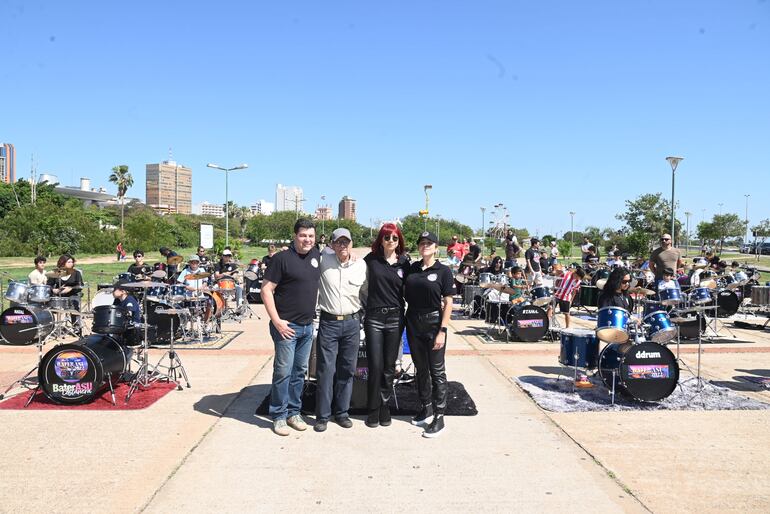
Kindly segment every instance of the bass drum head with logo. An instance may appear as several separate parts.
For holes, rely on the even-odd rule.
[[[6,345],[23,346],[35,344],[39,336],[41,340],[48,336],[53,330],[53,316],[49,311],[39,307],[30,305],[24,306],[11,306],[0,314],[0,335]]]
[[[528,342],[540,341],[547,334],[549,327],[549,321],[546,311],[540,307],[532,305],[516,305],[511,308],[506,317],[509,331],[512,339]]]
[[[725,289],[718,292],[717,295],[717,317],[724,318],[732,316],[738,312],[739,302],[738,296],[734,290],[729,290]]]
[[[114,383],[127,368],[127,357],[122,347],[116,339],[107,335],[95,334],[74,343],[56,346],[44,355],[38,371],[38,378],[41,389],[46,397],[54,403],[65,404],[81,404],[90,402],[97,398],[108,385],[109,378]]]
[[[674,391],[678,382],[679,374],[679,368],[675,356],[667,347],[651,342],[645,342],[638,344],[626,343],[611,343],[603,349],[599,357],[599,374],[607,387],[612,391],[614,370],[615,391],[637,400],[651,402],[658,401],[667,397]]]

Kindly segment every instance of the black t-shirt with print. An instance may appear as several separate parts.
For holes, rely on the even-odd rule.
[[[420,312],[429,312],[436,311],[441,309],[443,297],[455,295],[454,278],[450,269],[438,261],[425,270],[422,269],[423,261],[419,259],[410,266],[405,283],[405,297],[409,311]]]
[[[366,308],[369,309],[403,307],[404,303],[403,292],[405,279],[409,270],[409,264],[406,255],[399,256],[395,263],[390,264],[381,256],[370,253],[364,258],[367,268],[367,288],[368,294]]]
[[[539,259],[539,251],[532,248],[529,248],[525,253],[525,258],[530,264],[533,272],[537,272],[541,271]]]
[[[312,322],[314,315],[318,292],[320,276],[320,252],[314,247],[307,253],[303,255],[296,252],[293,243],[288,250],[280,252],[274,256],[265,272],[264,279],[276,284],[274,295],[276,308],[280,318],[301,325],[306,325]]]

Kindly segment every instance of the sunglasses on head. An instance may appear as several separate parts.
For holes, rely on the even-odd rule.
[[[383,235],[383,240],[386,241],[398,242],[399,238],[397,235],[385,235],[384,237]]]

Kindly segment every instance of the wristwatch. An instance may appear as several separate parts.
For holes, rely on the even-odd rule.
[[[440,331],[445,334],[447,333],[447,327],[440,327]]]

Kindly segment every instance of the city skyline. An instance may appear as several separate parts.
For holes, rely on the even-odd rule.
[[[146,182],[144,165],[174,149],[174,156],[196,171],[192,202],[225,202],[222,173],[204,168],[211,161],[227,167],[248,162],[249,168],[230,175],[230,201],[250,206],[254,198],[273,198],[275,183],[303,185],[303,210],[312,213],[325,196],[333,205],[343,194],[358,199],[358,220],[399,218],[424,208],[423,184],[431,184],[430,213],[480,229],[483,214],[502,202],[510,208],[511,224],[538,233],[564,233],[574,216],[574,226],[621,227],[615,215],[625,209],[624,202],[646,193],[670,194],[672,172],[665,158],[673,154],[685,157],[676,172],[677,218],[691,211],[698,222],[722,211],[744,215],[747,193],[750,225],[770,217],[770,208],[758,194],[770,169],[770,70],[765,63],[770,40],[770,2],[662,1],[639,3],[596,2],[506,3],[484,0],[470,4],[396,3],[374,6],[351,4],[324,6],[302,0],[291,4],[232,3],[231,9],[204,12],[142,1],[129,5],[84,1],[72,5],[32,1],[8,9],[6,64],[0,86],[5,102],[0,139],[15,144],[18,177],[27,176],[32,154],[39,172],[57,174],[63,184],[76,184],[80,176],[103,184],[113,165],[128,164],[137,185]],[[168,20],[187,28],[183,34],[152,30],[144,13],[150,8],[154,20]],[[127,30],[117,33],[91,19],[119,19]],[[216,38],[208,37],[212,24],[230,28]]]

